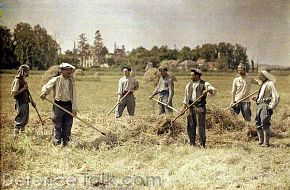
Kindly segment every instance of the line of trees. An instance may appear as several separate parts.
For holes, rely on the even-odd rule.
[[[46,69],[55,64],[58,64],[62,62],[68,62],[80,67],[82,64],[89,56],[94,55],[93,57],[98,64],[106,62],[113,66],[130,65],[140,70],[145,68],[148,61],[152,62],[155,66],[159,65],[161,61],[166,60],[181,60],[179,61],[190,60],[197,61],[199,58],[204,59],[208,62],[216,62],[220,63],[221,67],[231,69],[236,69],[239,63],[243,63],[249,66],[249,62],[246,52],[246,48],[238,44],[233,45],[229,43],[223,42],[216,44],[207,43],[193,48],[185,46],[180,50],[175,48],[171,49],[166,46],[154,46],[149,50],[141,46],[121,56],[110,57],[109,59],[105,59],[106,55],[109,53],[106,47],[104,46],[102,37],[98,29],[95,33],[94,45],[90,46],[84,33],[80,34],[78,41],[73,50],[68,50],[61,54],[60,53],[60,46],[53,37],[48,34],[45,28],[41,27],[40,25],[30,26],[30,24],[20,22],[15,27],[13,33],[6,26],[0,26],[0,54],[1,62],[0,69],[7,69],[16,68],[22,64],[27,64],[36,69]]]
[[[58,55],[59,47],[58,43],[47,33],[46,29],[41,27],[40,25],[36,25],[31,28],[30,24],[21,22],[16,25],[12,34],[10,31],[11,30],[4,26],[0,26],[0,40],[1,44],[0,48],[1,54],[1,69],[9,69],[17,67],[22,64],[29,64],[32,68],[41,69],[45,69],[49,67],[55,63]]]
[[[222,67],[230,69],[236,69],[239,63],[243,63],[249,67],[249,62],[248,57],[246,53],[246,48],[238,44],[233,45],[229,43],[223,42],[218,43],[220,44],[212,44],[208,43],[191,49],[189,46],[185,46],[180,50],[176,49],[171,49],[166,46],[157,47],[159,46],[154,46],[149,50],[143,47],[139,47],[129,52],[128,56],[119,62],[119,64],[123,64],[128,63],[132,65],[139,65],[139,67],[145,68],[147,62],[150,61],[155,65],[157,65],[163,60],[178,60],[182,61],[187,60],[197,61],[199,59],[204,59],[208,62],[218,62]]]

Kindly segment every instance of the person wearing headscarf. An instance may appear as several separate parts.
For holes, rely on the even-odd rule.
[[[116,108],[115,113],[115,117],[117,118],[121,117],[126,106],[127,108],[128,113],[130,116],[134,116],[135,112],[135,108],[136,106],[134,92],[139,89],[139,83],[135,78],[131,76],[131,72],[132,70],[130,67],[126,66],[122,69],[124,76],[119,80],[118,87],[118,92],[117,90],[118,97],[117,101],[119,102],[118,106]],[[124,98],[125,94],[127,94],[126,97],[125,96]]]
[[[249,76],[246,72],[246,66],[243,64],[239,64],[238,67],[237,72],[238,70],[238,76],[233,80],[232,87],[232,100],[231,105],[232,105],[246,97],[250,94],[251,88],[251,84],[258,84],[258,82],[253,78]],[[245,121],[251,121],[251,114],[252,116],[251,107],[251,103],[249,99],[250,98],[248,98],[238,103],[238,104],[232,107],[234,112],[234,113],[238,114],[241,112],[243,117]]]
[[[167,67],[163,66],[160,66],[158,69],[160,73],[161,77],[160,76],[159,82],[157,86],[150,97],[149,97],[150,99],[154,97],[155,95],[159,94],[159,100],[167,105],[172,107],[172,101],[174,93],[174,83],[171,77],[169,76]],[[168,107],[162,104],[158,104],[160,105],[160,109],[159,114],[165,114],[172,113],[172,109],[168,108]]]
[[[185,93],[184,100],[183,102],[184,106],[183,110],[186,110],[186,108],[190,105],[200,97],[201,97],[194,105],[189,108],[187,119],[187,132],[189,137],[190,143],[190,145],[194,146],[195,145],[196,133],[196,128],[198,128],[200,145],[201,147],[205,147],[206,141],[206,133],[205,129],[206,115],[206,99],[208,94],[211,95],[215,95],[217,91],[210,83],[201,79],[201,77],[202,73],[200,69],[196,68],[191,68],[191,71],[190,76],[191,82],[188,83],[185,88]],[[182,111],[182,114],[186,112]]]
[[[261,68],[258,73],[258,78],[261,80],[262,84],[260,87],[257,97],[253,97],[253,100],[255,100],[257,105],[256,116],[256,122],[257,132],[259,140],[259,144],[264,147],[269,147],[270,145],[270,130],[271,122],[270,124],[272,113],[273,115],[273,110],[276,108],[279,103],[279,95],[275,86],[276,79],[275,78],[268,70]]]
[[[55,103],[72,113],[76,116],[77,112],[77,97],[75,84],[75,80],[73,74],[75,70],[74,66],[68,63],[62,63],[59,65],[60,73],[62,73],[58,76],[56,76],[47,82],[42,88],[40,98],[44,100],[51,90],[53,90],[53,94],[54,102]],[[73,122],[73,117],[67,113],[60,109],[54,105],[53,108],[53,113],[52,120],[54,125],[53,142],[54,145],[59,145],[62,143],[63,146],[66,146],[70,140],[71,131]]]
[[[20,66],[14,79],[11,86],[11,93],[15,100],[15,108],[17,112],[17,114],[15,118],[15,122],[14,135],[16,138],[20,133],[24,133],[25,129],[25,127],[28,123],[29,117],[29,102],[31,102],[32,106],[35,107],[36,105],[32,100],[30,96],[28,88],[28,84],[26,80],[26,77],[28,77],[30,69],[28,65],[24,64]]]

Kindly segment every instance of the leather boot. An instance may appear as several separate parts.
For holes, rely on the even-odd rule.
[[[264,129],[264,142],[262,146],[265,147],[269,147],[270,146],[269,142],[270,138],[270,129],[268,128],[269,129]]]
[[[262,145],[264,142],[264,136],[263,129],[259,129],[258,128],[257,133],[259,140],[259,145]]]

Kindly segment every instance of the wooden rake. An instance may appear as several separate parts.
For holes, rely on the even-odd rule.
[[[100,133],[105,136],[108,135],[94,127],[93,125],[85,121],[72,113],[61,106],[46,98],[44,99],[46,100],[57,107],[63,111],[67,113],[71,116],[74,117],[79,120],[85,124],[89,127]]]

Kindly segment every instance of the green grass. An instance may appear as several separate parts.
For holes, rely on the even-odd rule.
[[[13,141],[12,135],[13,131],[13,121],[15,114],[13,100],[10,94],[10,86],[15,74],[0,74],[1,90],[0,96],[1,100],[1,138],[2,185],[4,189],[46,189],[52,188],[71,189],[115,188],[132,189],[280,189],[290,189],[289,172],[289,130],[278,138],[271,138],[272,148],[259,148],[256,141],[238,141],[232,138],[216,141],[217,136],[208,131],[208,149],[193,148],[184,143],[155,145],[142,138],[142,143],[126,142],[112,149],[103,144],[98,150],[85,147],[81,148],[77,146],[79,142],[89,142],[100,136],[97,132],[87,127],[78,120],[74,120],[72,139],[70,146],[65,148],[53,146],[50,141],[50,134],[52,126],[49,119],[45,125],[45,135],[42,134],[42,128],[34,110],[30,108],[30,122],[27,128],[26,135],[21,136],[17,141]],[[116,75],[85,76],[77,79],[78,99],[80,112],[79,117],[87,120],[100,130],[107,131],[124,131],[139,126],[150,127],[158,118],[158,105],[152,102],[148,98],[154,87],[144,83],[142,75],[136,77],[140,82],[140,89],[135,93],[137,104],[135,118],[128,118],[125,110],[123,117],[116,122],[113,115],[105,116],[116,101],[117,82],[121,76],[118,72]],[[230,76],[217,76],[205,75],[204,79],[208,81],[218,89],[218,94],[214,97],[208,97],[208,105],[214,104],[223,107],[227,107],[231,99],[231,84],[235,73]],[[49,118],[51,113],[51,104],[39,99],[41,74],[32,74],[28,79],[30,91],[43,118]],[[289,76],[277,76],[277,88],[281,98],[280,104],[273,116],[273,123],[279,123],[280,115],[286,108],[290,109],[289,88]],[[189,76],[177,76],[178,81],[175,86],[174,107],[181,110],[184,88],[189,80]],[[184,117],[179,120],[184,124],[186,119]],[[254,102],[252,108],[255,114],[255,107]],[[258,88],[254,86],[253,90]]]

